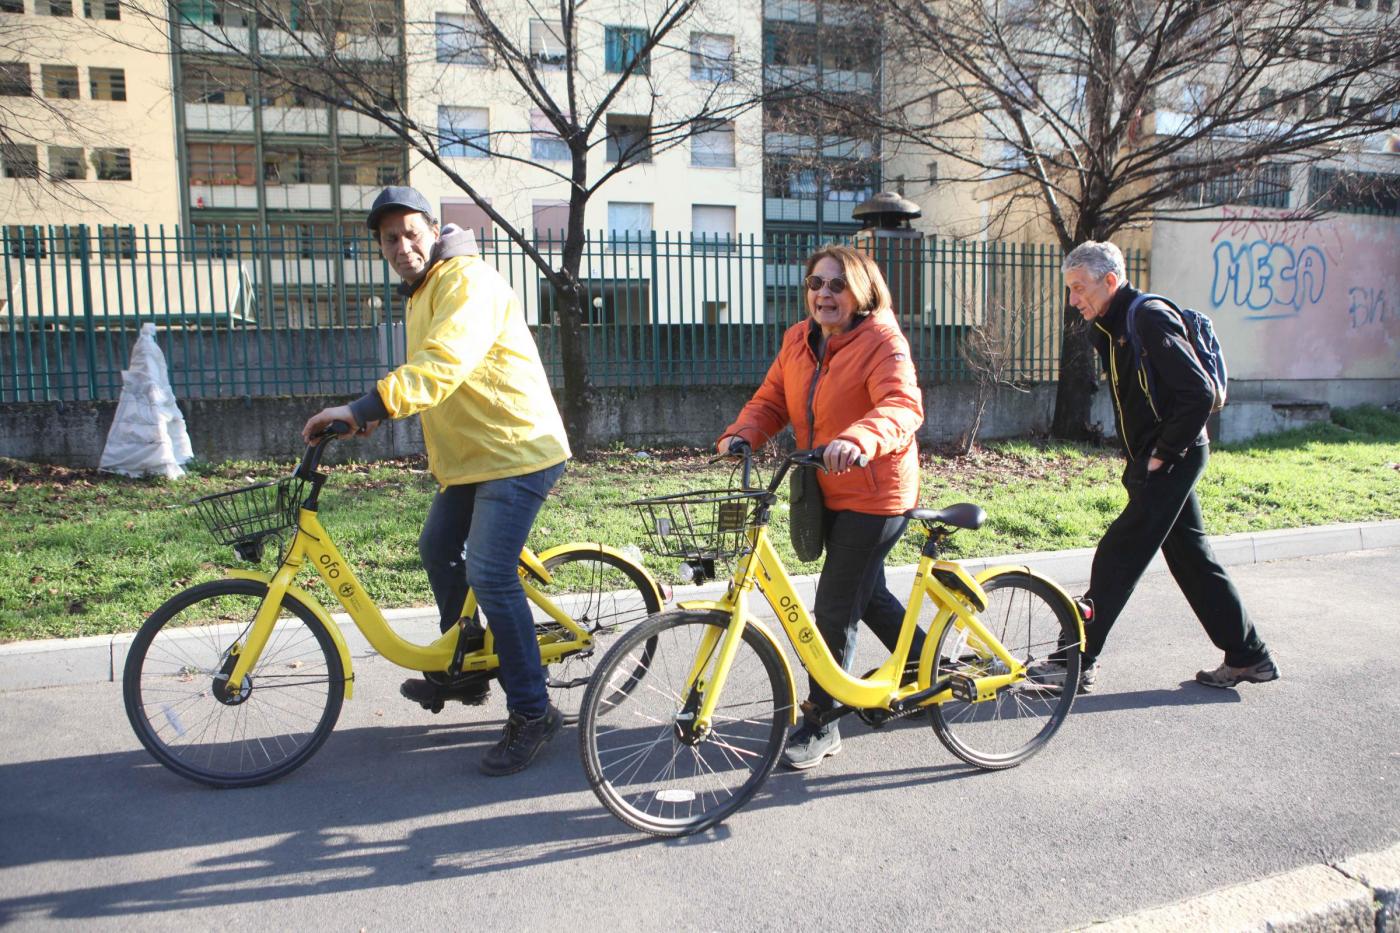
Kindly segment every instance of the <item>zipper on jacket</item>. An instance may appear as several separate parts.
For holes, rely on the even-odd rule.
[[[1122,405],[1118,392],[1118,376],[1116,364],[1116,351],[1112,334],[1095,319],[1094,325],[1109,338],[1110,385],[1113,393],[1115,410],[1118,420],[1120,437],[1130,462],[1134,459],[1130,443],[1126,435]]]
[[[819,381],[821,377],[827,355],[827,340],[823,338],[821,346],[821,356],[816,358],[817,363],[809,390],[807,402],[807,408],[809,432],[808,449],[813,446],[815,438],[815,424],[814,401]]]

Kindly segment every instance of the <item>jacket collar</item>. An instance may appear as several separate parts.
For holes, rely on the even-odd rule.
[[[827,343],[827,350],[834,350],[854,339],[861,327],[881,312],[876,312],[863,315],[858,315],[853,319],[852,326],[845,332],[832,336]],[[822,337],[820,326],[808,316],[807,343],[815,354],[821,345]]]
[[[450,223],[441,227],[440,236],[430,251],[428,263],[422,275],[412,283],[402,282],[398,287],[399,294],[410,298],[427,279],[437,264],[448,259],[464,256],[475,256],[479,254],[474,235],[470,229],[464,229]]]
[[[1110,301],[1109,307],[1100,320],[1101,324],[1107,329],[1112,330],[1123,315],[1129,305],[1141,292],[1125,281],[1114,294]]]

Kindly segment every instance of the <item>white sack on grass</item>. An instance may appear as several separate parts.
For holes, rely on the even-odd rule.
[[[123,386],[118,405],[99,465],[100,470],[131,476],[161,475],[173,479],[184,475],[181,465],[193,457],[183,416],[176,403],[168,377],[165,359],[155,340],[155,324],[142,324],[141,332],[133,348],[129,368],[122,373]]]

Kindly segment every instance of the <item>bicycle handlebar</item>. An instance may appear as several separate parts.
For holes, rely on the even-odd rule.
[[[785,456],[782,465],[775,473],[767,492],[774,493],[791,466],[813,466],[825,471],[824,456],[826,447],[824,445],[808,450],[796,450]],[[711,464],[727,457],[743,457],[742,488],[749,489],[753,452],[751,445],[744,438],[735,437],[726,452],[711,459]],[[870,458],[862,454],[857,458],[855,465],[863,468],[869,465]]]
[[[295,475],[309,482],[315,476],[322,456],[329,440],[355,433],[356,428],[348,422],[338,420],[333,422],[313,438],[313,442],[307,446]]]

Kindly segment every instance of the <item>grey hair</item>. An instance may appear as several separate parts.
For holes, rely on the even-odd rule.
[[[1126,277],[1124,259],[1121,250],[1111,242],[1086,241],[1073,249],[1064,259],[1062,265],[1062,272],[1067,274],[1072,268],[1084,268],[1096,280],[1102,281],[1111,271],[1122,282]]]

